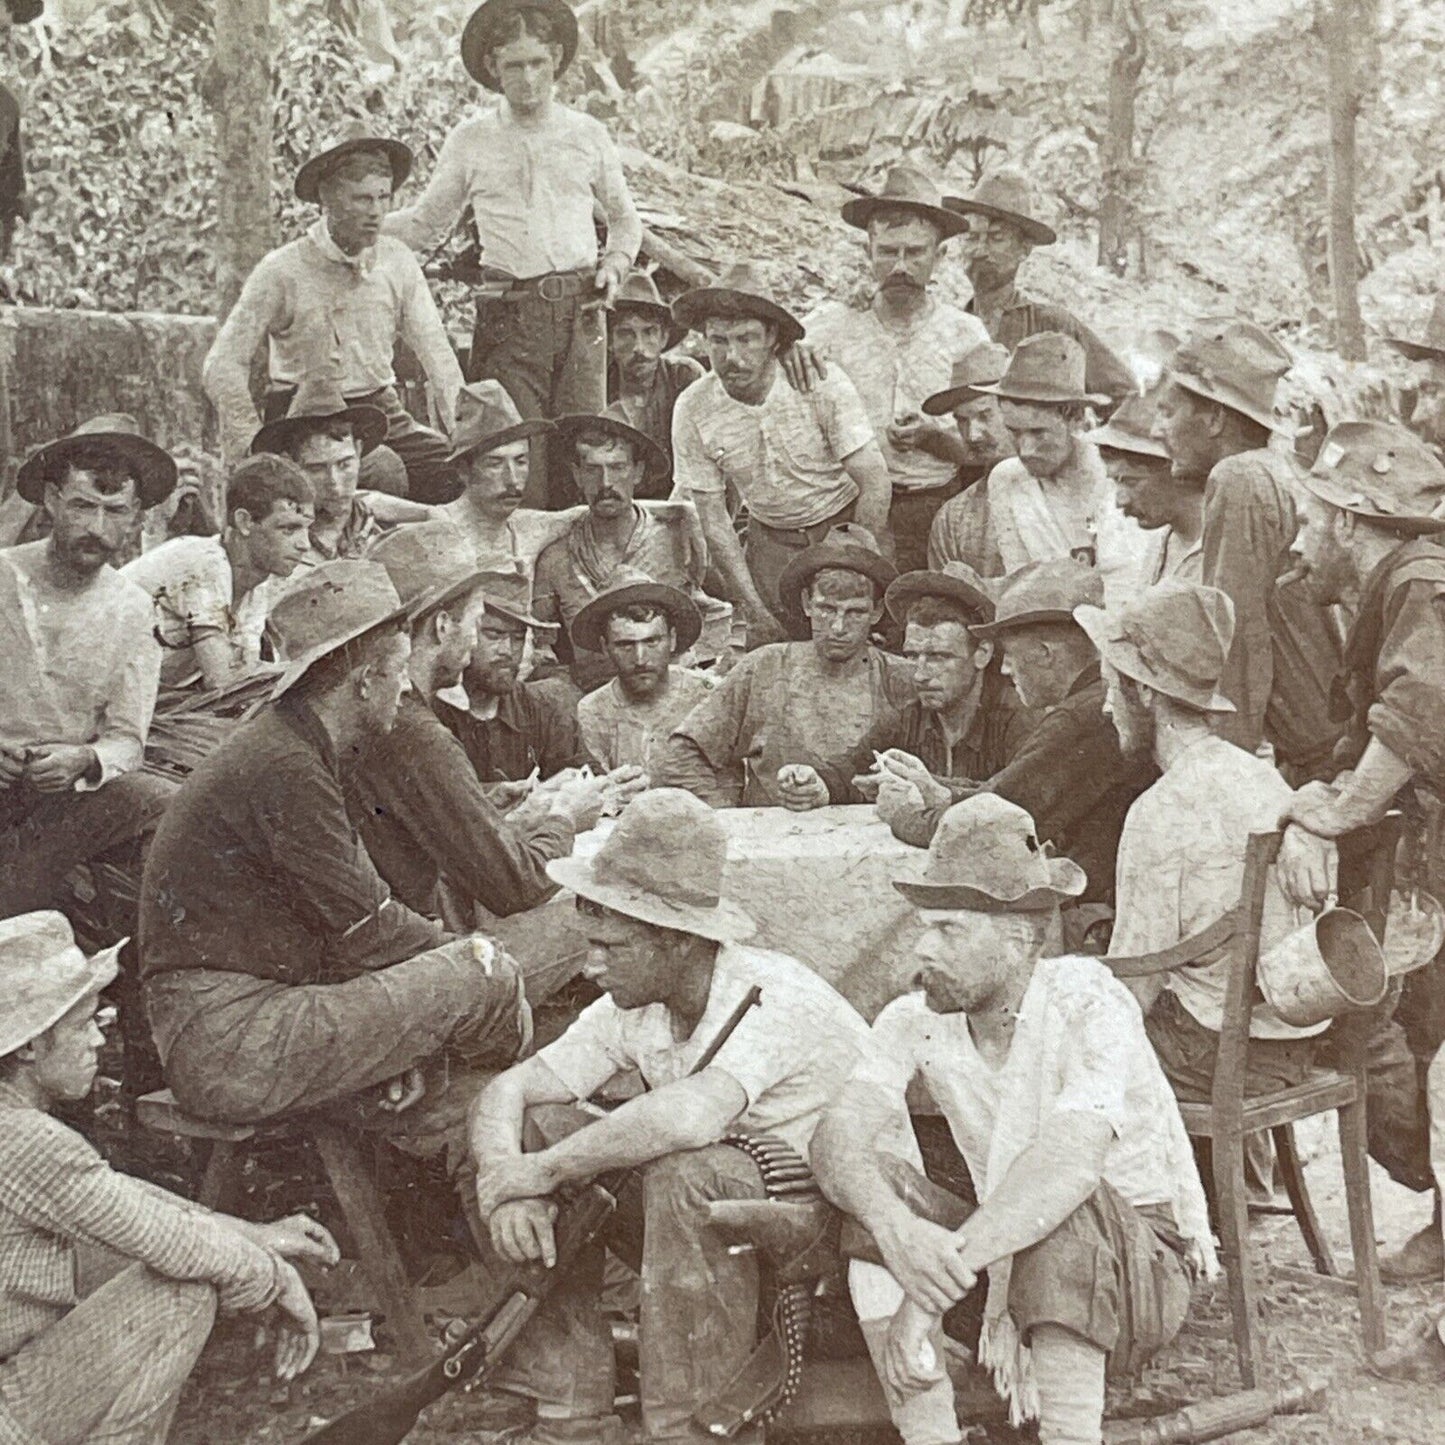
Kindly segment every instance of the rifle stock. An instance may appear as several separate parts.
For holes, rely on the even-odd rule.
[[[550,1269],[538,1263],[514,1267],[507,1272],[478,1323],[434,1361],[375,1398],[364,1402],[306,1436],[302,1445],[399,1445],[416,1425],[421,1411],[451,1389],[468,1386],[504,1355],[545,1300],[560,1275],[605,1226],[616,1207],[617,1196],[632,1170],[617,1170],[595,1178],[561,1208],[555,1230],[556,1264]],[[694,1075],[708,1066],[751,1008],[761,1001],[761,989],[755,986],[740,1002],[690,1070]]]

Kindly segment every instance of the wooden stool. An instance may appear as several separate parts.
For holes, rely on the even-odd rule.
[[[372,1167],[356,1138],[334,1123],[312,1116],[276,1126],[235,1125],[202,1120],[185,1112],[176,1102],[169,1088],[143,1096],[137,1102],[137,1116],[145,1128],[210,1143],[198,1198],[205,1207],[223,1212],[237,1200],[245,1148],[267,1128],[299,1127],[314,1143],[346,1224],[360,1254],[360,1262],[375,1291],[404,1359],[413,1365],[428,1361],[436,1353],[414,1290],[410,1285],[373,1181]]]

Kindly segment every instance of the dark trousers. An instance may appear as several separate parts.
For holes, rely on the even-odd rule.
[[[956,476],[943,485],[919,490],[894,490],[892,497],[889,520],[895,547],[895,562],[899,573],[927,569],[929,536],[934,519],[944,503],[962,492],[962,481]]]
[[[607,342],[603,313],[589,281],[581,293],[552,301],[536,294],[478,300],[467,380],[496,379],[506,388],[524,419],[552,418],[565,414],[600,414],[606,407]],[[531,438],[529,476],[523,506],[555,509],[579,501],[565,467],[556,456],[549,458],[546,438]]]

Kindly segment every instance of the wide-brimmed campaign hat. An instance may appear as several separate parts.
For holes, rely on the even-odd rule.
[[[1151,396],[1128,396],[1103,426],[1084,434],[1084,440],[1091,442],[1097,449],[1166,462],[1172,460],[1166,446],[1151,435],[1156,411],[1155,398]]]
[[[513,571],[484,571],[480,576],[480,582],[487,610],[497,613],[527,627],[557,631],[558,624],[544,621],[533,614],[533,591],[531,578],[520,569]]]
[[[1385,337],[1385,342],[1411,360],[1428,360],[1445,361],[1445,292],[1437,293],[1422,335],[1416,338],[1396,337]]]
[[[1000,168],[981,178],[974,190],[964,197],[944,197],[943,204],[949,209],[966,216],[973,215],[1002,220],[1017,226],[1027,238],[1036,244],[1045,245],[1053,244],[1057,239],[1055,230],[1038,216],[1029,183],[1022,173],[1011,168]]]
[[[631,446],[634,457],[645,464],[644,480],[660,481],[668,477],[671,471],[671,462],[666,452],[648,435],[616,416],[601,414],[565,414],[554,419],[553,428],[569,454],[575,457],[575,445],[578,435],[589,432],[599,433],[622,440]]]
[[[1087,604],[1076,608],[1073,616],[1095,644],[1103,660],[1127,677],[1202,712],[1235,712],[1235,705],[1217,691],[1233,638],[1235,624],[1233,602],[1219,589],[1168,578],[1150,587],[1117,610]]]
[[[297,172],[294,183],[294,194],[305,203],[319,204],[319,186],[342,160],[356,153],[374,152],[385,158],[391,170],[393,192],[400,188],[410,175],[414,161],[412,150],[401,141],[376,135],[362,120],[347,121],[319,153],[307,160]]]
[[[801,602],[803,592],[816,574],[824,569],[837,569],[856,572],[872,580],[882,595],[898,576],[896,568],[882,553],[874,536],[869,530],[855,523],[845,523],[830,529],[823,539],[800,552],[788,562],[779,576],[778,589],[786,620],[800,636],[808,636],[808,624]]]
[[[414,619],[435,608],[471,593],[481,584],[485,573],[477,566],[475,548],[455,525],[443,517],[393,528],[374,540],[364,551],[364,558],[383,564],[409,617]]]
[[[721,894],[727,854],[727,836],[714,810],[690,793],[676,788],[656,788],[638,795],[622,810],[609,836],[592,858],[559,858],[546,865],[549,878],[583,898],[642,921],[724,943],[742,941],[757,931],[753,918]]]
[[[686,328],[680,325],[671,308],[662,298],[652,274],[635,267],[626,276],[618,290],[612,308],[614,317],[629,312],[639,313],[663,327],[665,332],[664,350],[669,350],[679,345],[686,334]]]
[[[1025,810],[995,794],[984,792],[953,805],[943,814],[929,847],[926,863],[913,877],[894,880],[894,887],[915,907],[988,913],[1030,913],[1051,909],[1079,896],[1087,885],[1086,873],[1070,859],[1052,857],[1038,839],[1033,819]]]
[[[978,638],[993,638],[1005,632],[1041,623],[1075,622],[1075,609],[1082,606],[1101,606],[1104,598],[1103,578],[1098,570],[1083,565],[1070,556],[1030,563],[1007,576],[998,590],[993,619],[972,629]]]
[[[524,420],[511,396],[499,380],[489,379],[465,384],[457,394],[456,420],[451,439],[453,448],[447,460],[454,463],[479,452],[496,448],[515,441],[545,434],[552,429],[552,423],[543,419]]]
[[[471,78],[495,92],[501,89],[499,80],[487,71],[484,62],[486,55],[495,47],[502,24],[516,14],[526,11],[538,12],[550,19],[563,53],[558,74],[566,70],[575,57],[579,40],[579,28],[575,13],[561,0],[486,0],[469,18],[462,34],[460,48],[464,66]]]
[[[932,179],[914,165],[902,164],[889,169],[881,193],[856,196],[844,204],[841,211],[843,221],[864,230],[875,217],[907,215],[920,218],[934,225],[945,239],[967,231],[967,221],[957,212],[943,206],[941,190]]]
[[[275,603],[265,624],[278,660],[285,665],[270,694],[276,699],[293,687],[316,662],[378,627],[404,621],[409,613],[381,562],[356,558],[327,561],[307,570],[303,579]]]
[[[701,634],[702,620],[699,610],[688,595],[679,589],[656,581],[643,572],[632,568],[620,568],[603,591],[586,604],[575,616],[570,627],[570,638],[574,645],[595,652],[602,652],[609,618],[620,609],[637,604],[661,608],[668,617],[675,639],[674,655],[681,654],[695,644]]]
[[[986,622],[994,616],[995,604],[988,583],[968,564],[951,560],[940,570],[915,570],[900,575],[889,585],[885,594],[885,605],[890,616],[901,625],[905,624],[909,608],[921,597],[935,597],[959,604],[976,617],[979,622]]]
[[[975,392],[1018,402],[1060,405],[1071,404],[1109,404],[1112,399],[1106,395],[1088,392],[1086,388],[1087,357],[1083,347],[1073,338],[1062,332],[1041,332],[1024,338],[1016,347],[1000,380],[993,384],[979,384],[972,387]]]
[[[991,341],[976,346],[954,363],[948,388],[927,397],[922,404],[923,413],[930,415],[950,415],[958,406],[977,400],[983,394],[976,388],[992,386],[1001,380],[1007,368],[1009,357],[1008,349]]]
[[[18,469],[15,486],[22,499],[33,504],[42,503],[45,485],[61,480],[67,466],[89,467],[104,463],[117,463],[135,479],[141,507],[152,508],[171,494],[178,479],[178,469],[172,457],[161,447],[141,435],[138,420],[128,413],[101,414],[84,422],[66,436],[37,448]]]
[[[1292,434],[1290,426],[1274,412],[1279,383],[1293,362],[1287,350],[1269,333],[1253,322],[1224,318],[1203,323],[1188,336],[1169,361],[1168,378],[1184,390],[1233,410],[1271,430]]]
[[[1445,530],[1445,468],[1428,446],[1401,424],[1376,421],[1340,422],[1328,432],[1310,473],[1301,480],[1306,489],[1330,504],[1376,524],[1408,535],[1422,535]]]
[[[9,1055],[49,1029],[85,996],[108,986],[118,974],[118,955],[128,939],[88,957],[76,945],[69,920],[58,911],[42,910],[0,920],[0,991],[6,1002],[0,1014],[0,1058]]]
[[[732,263],[712,286],[692,289],[681,294],[672,305],[673,314],[680,324],[689,329],[701,330],[709,316],[750,317],[772,323],[777,327],[780,341],[786,346],[803,339],[806,333],[803,324],[776,300],[773,291],[756,262],[743,260]]]
[[[287,454],[302,439],[333,424],[341,423],[350,427],[363,457],[374,450],[385,438],[388,428],[387,416],[380,408],[367,404],[348,404],[334,380],[306,378],[298,387],[288,406],[285,416],[262,426],[252,440],[250,452]]]

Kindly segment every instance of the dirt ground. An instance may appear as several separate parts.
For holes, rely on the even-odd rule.
[[[1264,1317],[1271,1384],[1286,1385],[1317,1377],[1328,1383],[1327,1406],[1320,1414],[1278,1419],[1269,1427],[1229,1437],[1245,1445],[1352,1445],[1357,1442],[1427,1445],[1445,1439],[1440,1387],[1391,1385],[1375,1380],[1362,1369],[1357,1314],[1350,1294],[1307,1276],[1308,1260],[1293,1222],[1287,1217],[1267,1217],[1256,1224],[1255,1239],[1269,1265],[1291,1271],[1284,1276],[1271,1267]],[[288,1445],[397,1377],[397,1365],[387,1351],[384,1325],[378,1331],[380,1349],[368,1354],[320,1357],[308,1376],[288,1389],[278,1388],[268,1374],[269,1346],[258,1341],[254,1324],[223,1321],[185,1394],[171,1441],[177,1445]],[[1238,1389],[1225,1292],[1217,1283],[1200,1289],[1186,1330],[1173,1347],[1151,1366],[1132,1397],[1132,1407],[1204,1398]],[[434,1406],[409,1438],[413,1445],[492,1445],[506,1438],[478,1397],[466,1397]],[[1303,1142],[1319,1151],[1308,1167],[1313,1196],[1343,1268],[1348,1268],[1348,1238],[1342,1185],[1332,1136],[1317,1130]],[[1429,1201],[1400,1189],[1377,1171],[1375,1181],[1377,1236],[1388,1249],[1428,1220]],[[1431,1305],[1439,1290],[1417,1287],[1387,1291],[1389,1332],[1397,1337]],[[295,1207],[295,1188],[254,1179],[250,1187],[276,1209]],[[856,1445],[891,1437],[831,1432],[827,1439]],[[979,1433],[970,1438],[996,1445],[1018,1438],[1008,1432]],[[1130,1409],[1131,1396],[1111,1393],[1111,1412]],[[824,1440],[816,1435],[789,1437],[791,1441]]]

